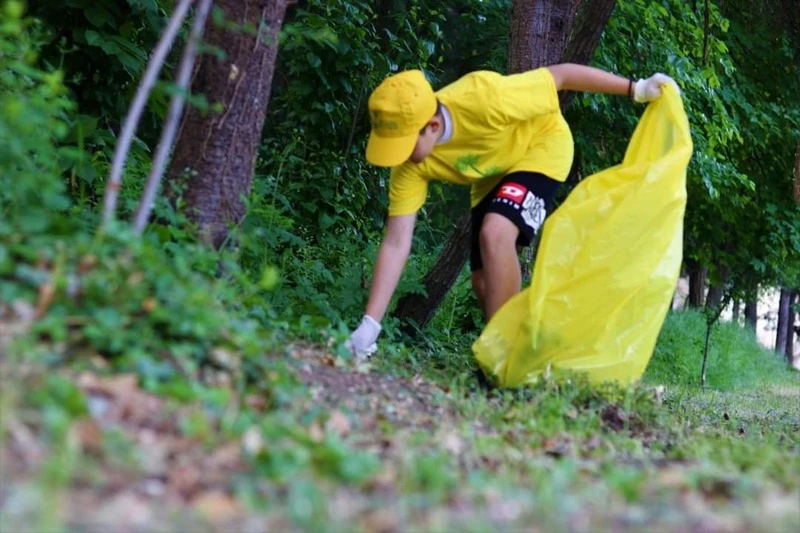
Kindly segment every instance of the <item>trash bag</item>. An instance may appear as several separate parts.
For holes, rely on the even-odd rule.
[[[682,260],[683,220],[686,202],[686,171],[693,150],[689,126],[679,93],[672,86],[665,86],[663,96],[648,105],[631,139],[622,163],[584,179],[544,224],[530,286],[509,300],[492,318],[472,347],[483,372],[499,386],[514,387],[534,382],[541,373],[563,368],[587,374],[591,382],[614,381],[625,385],[640,378],[650,358],[674,292]]]

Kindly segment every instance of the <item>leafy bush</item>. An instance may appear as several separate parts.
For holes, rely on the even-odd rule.
[[[221,374],[230,382],[262,371],[271,364],[262,357],[280,333],[274,329],[266,333],[261,320],[266,316],[263,293],[274,285],[274,276],[262,276],[257,284],[244,274],[232,256],[214,251],[193,240],[191,228],[162,202],[158,203],[158,215],[163,224],[153,224],[144,237],[135,237],[122,224],[103,234],[96,233],[97,215],[92,210],[73,206],[67,194],[63,174],[64,162],[86,156],[85,152],[61,144],[75,111],[59,72],[37,68],[38,24],[23,17],[16,3],[5,4],[6,18],[0,26],[0,149],[0,173],[3,177],[0,200],[0,317],[23,324],[27,334],[13,350],[29,360],[35,352],[43,352],[53,362],[75,359],[87,361],[97,355],[112,361],[118,369],[135,369],[149,386],[155,386],[170,378],[196,383],[202,378]],[[260,381],[269,390],[270,379]],[[280,382],[280,371],[273,376]]]
[[[68,203],[63,182],[58,177],[58,173],[65,160],[75,157],[73,152],[57,147],[55,143],[67,133],[66,115],[75,107],[65,96],[61,72],[47,72],[35,68],[40,34],[40,27],[33,21],[23,19],[20,5],[12,2],[3,5],[5,21],[0,26],[0,139],[0,172],[3,182],[0,192],[0,273],[8,272],[11,267],[9,257],[14,247],[24,240],[34,239],[41,234],[67,232],[71,224],[67,216]]]

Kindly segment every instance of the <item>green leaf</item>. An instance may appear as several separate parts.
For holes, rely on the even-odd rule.
[[[102,3],[98,2],[94,2],[91,4],[84,7],[83,13],[87,20],[97,28],[101,28],[107,25],[113,28],[116,28],[116,21],[114,16],[106,9]]]

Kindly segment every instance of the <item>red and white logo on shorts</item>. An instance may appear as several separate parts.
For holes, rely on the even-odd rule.
[[[528,189],[517,183],[510,182],[503,185],[498,191],[496,195],[497,198],[505,198],[510,200],[517,204],[521,204],[527,192]]]

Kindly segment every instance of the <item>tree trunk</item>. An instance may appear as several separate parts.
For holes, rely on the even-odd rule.
[[[791,367],[794,363],[794,352],[795,336],[800,334],[800,328],[795,327],[796,313],[794,306],[800,303],[800,291],[795,290],[791,293],[789,298],[788,313],[787,319],[788,323],[786,342],[784,350],[788,363]]]
[[[571,2],[547,0],[514,0],[512,5],[510,35],[507,68],[507,73],[518,73],[559,62],[565,51],[575,14],[575,10]],[[523,285],[529,283],[532,275],[533,247],[529,246],[522,250],[520,265]]]
[[[704,304],[704,297],[707,274],[707,269],[695,261],[691,261],[689,265],[689,284],[688,307],[697,309],[702,308]]]
[[[710,285],[708,291],[706,299],[705,307],[710,309],[719,306],[722,300],[723,292],[723,287],[720,285]]]
[[[730,269],[723,267],[718,267],[720,279],[718,283],[715,283],[709,286],[705,304],[706,308],[711,309],[716,309],[722,302],[726,286],[730,277]]]
[[[751,302],[747,302],[744,310],[746,326],[750,329],[755,333],[756,332],[758,316],[757,305],[757,301],[753,301]]]
[[[575,13],[572,2],[567,2],[556,0],[514,0],[512,5],[509,50],[507,68],[508,73],[522,72],[543,66],[559,62],[565,50],[570,34]]]
[[[776,336],[775,351],[778,353],[784,353],[787,345],[787,336],[790,328],[789,321],[789,315],[790,301],[792,294],[790,290],[782,286],[780,292],[778,314],[777,321]]]
[[[574,3],[555,0],[514,0],[511,15],[511,39],[509,45],[508,72],[512,73],[558,62],[564,52],[574,18],[574,8],[568,9]],[[466,215],[460,221],[434,265],[425,277],[425,290],[428,296],[413,294],[405,296],[399,302],[395,315],[402,320],[412,320],[422,327],[430,320],[444,297],[457,278],[467,259],[470,246],[470,219]],[[581,15],[580,31],[574,36],[586,41],[569,46],[574,50],[569,60],[578,63],[588,63],[597,46],[605,23],[617,0],[595,0],[587,4]],[[584,25],[597,25],[594,31],[589,31]],[[567,109],[562,103],[562,112]]]
[[[439,304],[443,299],[455,281],[469,255],[470,250],[469,246],[463,246],[464,242],[469,243],[470,232],[469,215],[465,215],[458,222],[455,230],[448,239],[437,262],[424,277],[423,282],[427,294],[408,294],[400,299],[394,314],[402,319],[404,323],[403,329],[406,334],[413,334],[415,327],[422,327],[431,320]],[[434,307],[430,302],[437,302]]]
[[[740,317],[740,311],[741,303],[738,299],[734,299],[732,303],[732,318],[733,322],[738,323],[739,315]]]
[[[583,3],[585,7],[580,10],[575,21],[573,31],[560,62],[585,64],[589,63],[599,43],[604,29],[616,6],[617,0],[592,0]],[[576,93],[571,91],[565,91],[560,94],[560,102],[562,111],[566,111],[571,105]]]
[[[280,31],[288,0],[261,0],[257,1],[219,0],[215,4],[224,14],[226,24],[218,25],[211,18],[206,27],[206,43],[224,51],[224,59],[208,52],[203,56],[194,74],[192,93],[204,95],[212,106],[220,104],[222,110],[190,108],[184,116],[167,178],[172,183],[186,188],[183,194],[187,216],[199,225],[203,238],[217,248],[224,243],[230,226],[238,224],[245,214],[245,199],[250,193],[256,155],[268,105]],[[258,29],[258,37],[246,29],[244,25]],[[168,186],[167,191],[174,203],[176,194]]]

